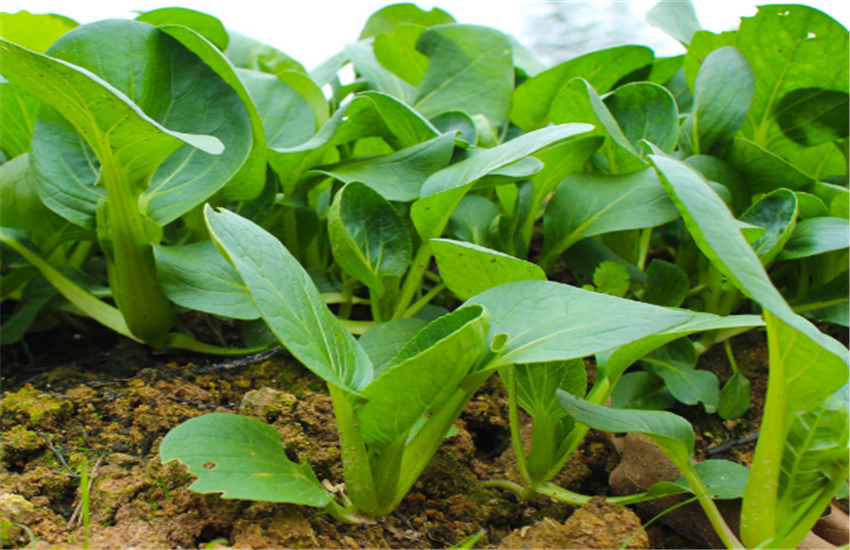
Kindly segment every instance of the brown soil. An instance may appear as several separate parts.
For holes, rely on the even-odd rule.
[[[77,336],[65,329],[42,338],[41,354],[30,358],[20,345],[3,349],[2,450],[0,457],[0,538],[3,547],[80,548],[86,537],[81,511],[80,472],[85,468],[90,478],[89,548],[448,548],[485,528],[486,533],[475,547],[538,548],[635,547],[696,547],[655,524],[646,536],[635,513],[594,500],[580,511],[545,497],[524,501],[504,491],[482,487],[482,480],[505,478],[516,480],[505,395],[496,376],[486,383],[457,423],[458,433],[447,440],[396,512],[371,524],[345,525],[314,509],[289,505],[223,499],[190,491],[191,476],[178,463],[160,464],[157,448],[167,432],[181,422],[208,412],[238,413],[262,419],[279,430],[291,458],[310,462],[320,479],[336,484],[342,481],[340,457],[331,404],[321,381],[282,352],[250,365],[216,357],[155,355],[147,348],[113,336]],[[608,476],[620,459],[605,438],[593,432],[555,481],[566,488],[586,494],[608,494]],[[762,405],[757,401],[741,421],[724,422],[693,407],[676,409],[698,423],[698,453],[755,432]],[[763,395],[766,367],[763,336],[753,332],[736,340],[736,355],[740,366],[753,380],[754,396]],[[723,350],[718,347],[703,358],[700,365],[716,370],[722,381],[730,375]],[[745,461],[752,445],[734,447],[721,457]],[[210,325],[220,335],[223,328]]]

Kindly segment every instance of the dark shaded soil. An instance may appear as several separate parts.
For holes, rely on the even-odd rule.
[[[147,348],[108,334],[75,335],[67,328],[35,338],[29,345],[30,358],[20,345],[3,349],[2,449],[0,477],[0,513],[28,528],[0,524],[0,541],[7,547],[25,546],[34,538],[36,548],[77,548],[84,542],[79,471],[85,468],[90,478],[90,548],[447,548],[485,528],[487,532],[475,547],[540,548],[620,547],[631,538],[630,547],[680,548],[695,545],[654,524],[645,534],[634,512],[595,500],[577,513],[574,507],[543,497],[525,502],[502,490],[481,487],[483,479],[518,479],[511,449],[506,398],[497,377],[491,379],[469,405],[457,425],[458,433],[448,439],[396,512],[372,524],[344,525],[311,508],[259,502],[228,500],[189,491],[190,476],[178,463],[160,464],[157,449],[166,432],[183,421],[208,412],[240,413],[262,419],[280,431],[291,458],[310,462],[320,479],[336,484],[343,481],[332,407],[321,381],[281,351],[253,362],[238,362],[216,357],[154,354]],[[697,453],[704,456],[710,449],[756,432],[761,410],[767,362],[763,334],[753,332],[734,341],[738,364],[753,381],[754,407],[739,421],[729,422],[700,412],[701,406],[675,409],[697,423]],[[608,495],[608,476],[620,459],[606,438],[591,432],[580,451],[573,456],[555,482],[573,491],[594,495]],[[731,374],[721,346],[702,357],[699,367],[713,369],[723,381]],[[747,462],[752,444],[736,446],[717,457]],[[213,338],[230,328],[209,324]]]

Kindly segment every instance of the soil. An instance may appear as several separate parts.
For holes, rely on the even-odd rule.
[[[322,382],[282,351],[248,361],[205,356],[158,354],[141,345],[89,326],[87,333],[66,327],[28,337],[28,349],[19,344],[3,348],[2,449],[0,456],[0,539],[3,547],[78,548],[118,548],[449,548],[484,529],[476,548],[667,548],[702,547],[655,523],[645,531],[636,512],[595,499],[579,510],[545,497],[524,501],[504,490],[482,487],[484,479],[517,479],[508,425],[507,399],[496,376],[474,398],[457,423],[458,432],[447,440],[395,513],[369,524],[345,525],[314,509],[282,504],[222,499],[213,494],[200,495],[190,490],[191,477],[179,463],[160,464],[157,448],[167,432],[183,421],[210,412],[240,413],[265,420],[281,433],[290,458],[310,462],[320,480],[342,483],[339,447],[331,404]],[[739,366],[753,382],[754,406],[740,421],[724,421],[695,407],[676,407],[696,425],[698,455],[757,432],[766,381],[766,353],[763,333],[754,331],[735,339],[735,353]],[[575,492],[602,496],[610,494],[608,478],[620,460],[608,437],[591,431],[580,451],[571,458],[555,482]],[[723,382],[731,373],[721,345],[700,359],[700,367],[714,370]],[[746,463],[754,445],[744,443],[712,456]],[[234,327],[204,320],[210,337],[226,342]],[[88,521],[84,521],[80,472],[85,470],[90,481]]]

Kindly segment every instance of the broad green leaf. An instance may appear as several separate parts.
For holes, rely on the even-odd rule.
[[[324,508],[335,496],[324,489],[309,465],[294,463],[287,458],[280,434],[272,427],[257,419],[232,414],[212,413],[194,418],[171,430],[162,441],[159,452],[162,463],[177,460],[185,464],[190,472],[199,478],[189,487],[194,491],[201,493],[221,492],[223,498],[286,502]]]
[[[433,8],[428,12],[411,3],[399,3],[386,6],[377,11],[370,16],[360,35],[359,40],[374,37],[384,32],[388,33],[393,31],[398,25],[411,24],[426,27],[455,23],[455,19],[448,13],[438,8]]]
[[[400,279],[407,269],[411,259],[412,243],[406,225],[392,205],[376,191],[360,182],[352,182],[338,192],[328,214],[328,228],[330,241],[335,259],[344,270],[367,286],[378,296],[397,286]]]
[[[744,415],[750,406],[751,400],[751,383],[745,376],[737,371],[726,383],[721,390],[719,399],[717,412],[720,417],[724,419],[737,419]]]
[[[307,273],[277,239],[255,224],[228,211],[216,212],[208,206],[205,210],[207,225],[216,245],[235,268],[250,292],[255,304],[272,331],[297,359],[330,384],[356,394],[372,380],[372,366],[368,357],[351,335],[326,307],[316,287]]]
[[[30,50],[43,54],[56,40],[69,31],[78,26],[77,22],[67,17],[56,14],[33,14],[25,10],[14,13],[0,13],[0,37]],[[5,111],[4,113],[4,126],[5,124]]]
[[[181,26],[167,25],[159,28],[179,41],[218,75],[237,94],[250,121],[251,147],[247,157],[243,158],[241,167],[237,173],[232,176],[221,190],[221,196],[223,201],[248,200],[257,197],[264,188],[266,173],[265,151],[266,145],[262,122],[251,96],[238,76],[233,66],[220,50],[214,47],[205,39],[193,30]],[[143,197],[143,203],[150,201],[149,214],[152,218],[176,216],[174,213],[166,214],[168,210],[173,208],[174,203],[180,204],[188,188],[197,193],[192,180],[177,176],[178,186],[171,182],[158,186],[156,180]],[[227,139],[222,138],[226,146],[234,153],[243,151],[244,143],[233,143],[234,139],[232,135]],[[203,181],[212,184],[216,180],[202,177]],[[236,134],[244,141],[248,141],[244,134]],[[235,163],[236,159],[232,158],[230,163]]]
[[[395,98],[378,92],[365,92],[357,96],[348,104],[335,113],[309,141],[293,147],[268,149],[268,160],[280,178],[285,197],[291,196],[298,180],[306,171],[320,164],[325,155],[332,147],[368,137],[379,136],[396,150],[405,149],[436,137],[440,134],[426,119]]]
[[[346,183],[358,181],[368,186],[387,200],[407,202],[418,198],[423,183],[436,172],[443,169],[449,164],[454,146],[454,134],[444,134],[414,146],[403,149],[393,154],[341,164],[335,167],[324,168],[320,171]]]
[[[780,101],[790,92],[805,88],[817,88],[845,92],[849,90],[848,32],[843,26],[822,12],[808,6],[780,5],[760,6],[756,16],[742,19],[736,47],[748,58],[756,80],[756,86],[751,108],[743,131],[744,135],[768,149],[772,149],[770,142],[778,138],[785,139],[774,119],[779,113]]]
[[[611,395],[611,407],[618,409],[666,410],[675,404],[675,399],[671,394],[663,379],[650,372],[642,371],[625,373],[615,387]]]
[[[762,197],[759,201],[752,205],[740,218],[742,222],[765,229],[765,233],[751,245],[765,266],[770,266],[786,244],[795,232],[798,209],[796,195],[787,189],[779,189]]]
[[[678,266],[663,260],[656,258],[651,261],[646,271],[645,291],[642,298],[644,302],[666,307],[679,307],[687,296],[690,290],[690,284],[687,274]]]
[[[779,254],[778,260],[786,260],[807,257],[831,251],[846,249],[850,244],[850,223],[847,219],[828,217],[821,217],[804,220],[798,223],[793,233]]]
[[[707,413],[712,413],[716,411],[718,404],[720,392],[718,380],[714,374],[709,371],[696,369],[697,357],[692,342],[686,338],[681,338],[665,345],[644,356],[641,360],[643,366],[664,380],[671,394],[679,401],[687,405],[694,405],[701,401]]]
[[[694,102],[690,112],[682,124],[680,135],[682,149],[687,155],[709,153],[716,144],[723,144],[732,138],[742,126],[749,110],[754,88],[754,76],[745,56],[733,47],[727,46],[711,52],[702,64],[694,86]],[[668,149],[658,144],[662,149],[669,153]]]
[[[624,297],[629,290],[630,280],[630,276],[628,270],[620,263],[612,261],[602,261],[594,271],[593,278],[593,283],[597,291],[601,293],[619,297]]]
[[[200,243],[178,246],[153,246],[157,264],[157,270],[165,293],[172,302],[187,308],[207,312],[227,317],[250,320],[260,317],[260,313],[252,301],[250,293],[236,271],[218,252],[209,240]]]
[[[189,9],[177,7],[168,7],[147,11],[136,17],[136,21],[141,21],[155,26],[176,25],[187,27],[202,36],[223,52],[227,47],[229,42],[229,36],[224,26],[219,19],[205,13]]]
[[[556,124],[571,123],[590,123],[596,128],[591,134],[605,137],[605,141],[599,151],[604,158],[606,171],[613,174],[627,174],[642,169],[647,166],[620,127],[617,121],[589,83],[581,79],[574,79],[561,89],[554,101],[551,110],[551,118]]]
[[[499,127],[506,121],[514,85],[514,73],[510,42],[503,33],[488,27],[455,24],[435,27],[422,34],[417,43],[417,49],[431,60],[417,91],[413,107],[428,118],[450,111],[464,111],[471,115],[483,114],[494,127]]]
[[[725,160],[746,178],[752,193],[757,194],[770,192],[780,188],[795,190],[806,188],[815,184],[816,180],[811,176],[801,171],[780,157],[745,138],[738,137],[734,139],[730,147],[725,154]]]
[[[800,88],[787,93],[779,102],[776,115],[777,121],[784,135],[791,140],[805,147],[810,147],[848,137],[848,126],[850,126],[850,95],[845,91],[837,91],[820,88]]]
[[[579,241],[568,249],[562,256],[567,265],[581,275],[588,278],[592,278],[594,270],[604,261],[613,261],[621,264],[629,271],[631,283],[645,284],[645,274],[634,265],[623,259],[597,238],[587,238]]]
[[[475,123],[471,116],[464,112],[458,111],[448,111],[430,119],[430,122],[442,133],[450,133],[459,132],[455,139],[464,141],[472,146],[478,144],[478,135]]]
[[[3,130],[0,134],[0,149],[10,159],[18,156],[29,151],[31,138],[38,113],[39,101],[22,88],[3,80],[0,84],[0,109],[2,116]]]
[[[244,69],[237,69],[236,73],[252,99],[261,120],[267,146],[274,148],[281,148],[297,146],[307,141],[316,133],[316,116],[309,103],[299,93],[286,83],[273,75]]]
[[[643,433],[659,445],[677,466],[681,464],[689,464],[694,447],[694,435],[692,425],[682,417],[663,411],[652,411],[629,409],[614,409],[590,403],[561,390],[556,393],[561,404],[576,421],[597,430],[609,432]]]
[[[429,64],[429,58],[416,50],[416,44],[419,38],[426,29],[418,25],[402,24],[396,26],[391,33],[384,32],[377,35],[374,41],[374,51],[376,59],[388,70],[412,86],[418,86],[421,82]]]
[[[641,141],[646,139],[671,154],[676,145],[679,126],[677,108],[673,96],[664,87],[647,82],[636,82],[621,86],[605,97],[604,103],[618,124],[629,143],[637,150]]]
[[[678,217],[675,207],[669,200],[656,175],[650,168],[626,175],[609,175],[586,173],[570,176],[557,188],[548,205],[544,217],[544,243],[541,261],[542,265],[550,265],[554,259],[577,242],[587,237],[609,232],[658,226],[671,221]]]
[[[488,199],[478,195],[466,195],[459,203],[451,215],[448,225],[449,232],[455,239],[485,247],[488,241],[487,233],[492,221],[500,215],[496,206]]]
[[[0,225],[9,228],[29,232],[34,236],[45,237],[56,234],[68,223],[55,213],[44,206],[38,194],[37,186],[30,169],[29,155],[26,153],[0,165]]]
[[[534,175],[532,179],[534,187],[535,196],[544,199],[548,197],[566,177],[578,171],[599,148],[605,139],[601,136],[595,136],[586,138],[574,140],[542,150],[535,154],[536,158],[544,164],[544,169]],[[544,201],[540,200],[537,205],[542,207]]]
[[[736,215],[743,213],[749,207],[752,200],[752,194],[746,180],[742,177],[740,173],[725,162],[716,157],[705,155],[695,155],[685,159],[685,162],[697,169],[709,182],[720,183],[729,193],[729,206]]]
[[[454,393],[484,349],[489,318],[483,307],[463,307],[429,324],[399,351],[374,381],[364,388],[361,394],[370,400],[357,411],[364,438],[369,445],[379,448],[405,438],[416,422],[424,415],[433,410],[434,405]]]
[[[515,36],[509,34],[507,35],[511,45],[513,57],[513,64],[520,74],[529,78],[533,77],[542,72],[547,68],[534,54],[530,49],[521,43]]]
[[[829,204],[829,215],[833,217],[845,219],[850,219],[850,193],[846,192],[841,192],[832,198]]]
[[[686,46],[689,45],[694,34],[701,29],[692,1],[678,1],[662,0],[646,13],[646,20],[649,24],[662,30]]]
[[[380,374],[384,370],[384,366],[392,360],[409,341],[426,326],[427,322],[418,318],[409,318],[380,323],[372,326],[359,338],[358,342],[368,355],[374,365],[376,374]]]
[[[224,53],[236,67],[265,72],[277,75],[286,71],[294,71],[306,74],[304,67],[298,62],[283,52],[249,37],[230,30],[228,34],[229,38],[227,48]],[[327,84],[323,82],[319,85]]]
[[[694,89],[697,76],[703,61],[715,50],[728,46],[733,46],[737,47],[738,35],[737,30],[728,31],[717,34],[704,30],[700,30],[693,34],[683,64],[685,80],[687,85],[690,90]]]
[[[492,366],[565,360],[583,357],[621,346],[688,321],[694,316],[690,313],[670,310],[580,289],[566,285],[542,281],[524,281],[506,284],[486,291],[466,302],[483,304],[491,315],[490,340],[504,333],[507,338],[500,356]],[[638,326],[634,322],[635,317],[643,321]]]
[[[483,150],[478,154],[448,167],[434,174],[423,183],[421,191],[421,198],[412,205],[411,217],[419,235],[425,240],[440,236],[452,212],[472,184],[486,175],[547,147],[588,132],[590,127],[584,124],[571,124],[551,127],[520,136],[495,148]]]
[[[415,96],[415,88],[385,68],[377,59],[371,44],[364,42],[345,44],[345,52],[358,74],[365,78],[371,89],[390,95],[408,104],[412,104]]]
[[[654,350],[674,340],[700,332],[729,330],[739,332],[755,327],[763,326],[764,322],[760,317],[751,315],[735,315],[723,317],[705,313],[696,313],[689,321],[621,347],[612,352],[597,356],[597,364],[604,369],[604,373],[611,383],[615,384],[625,370],[637,360]]]
[[[551,121],[550,110],[560,90],[574,78],[582,78],[601,94],[607,92],[622,78],[644,67],[650,66],[653,61],[653,51],[643,46],[621,46],[593,52],[572,59],[540,73],[517,87],[513,95],[509,120],[527,132],[545,127]]]
[[[812,522],[817,520],[839,487],[844,484],[848,474],[848,408],[846,402],[836,397],[831,397],[815,410],[799,416],[791,424],[781,468],[779,500],[776,504],[778,530],[786,537],[779,546],[794,546],[805,536]],[[808,523],[799,520],[805,516],[811,518]]]
[[[824,201],[812,194],[804,192],[798,191],[795,194],[797,198],[799,214],[800,219],[803,220],[811,218],[824,217],[829,216],[828,208]]]
[[[810,291],[803,300],[793,302],[794,310],[812,320],[833,322],[845,327],[850,326],[850,277],[846,271],[827,284]]]
[[[466,300],[486,290],[509,282],[525,280],[546,280],[544,272],[535,264],[492,250],[474,244],[444,239],[432,239],[431,243],[443,282],[460,300]]]
[[[646,81],[661,85],[667,85],[674,77],[678,73],[682,70],[684,61],[684,54],[679,56],[656,58],[654,62],[650,73]]]
[[[726,460],[718,460],[714,459],[700,462],[694,465],[694,469],[708,490],[708,494],[712,499],[721,500],[740,499],[743,495],[743,491],[749,475],[749,469],[744,465]],[[682,477],[672,482],[659,482],[652,486],[648,492],[656,494],[663,490],[665,494],[676,494],[672,491],[666,492],[671,489],[670,485],[677,487],[680,492],[693,493],[692,489],[686,480]]]

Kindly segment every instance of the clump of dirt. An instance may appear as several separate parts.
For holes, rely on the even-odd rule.
[[[620,548],[643,549],[649,548],[649,540],[637,516],[627,508],[607,503],[600,497],[595,497],[573,514],[562,524],[547,517],[530,526],[517,529],[499,543],[499,548],[518,549],[576,549],[599,548]]]

